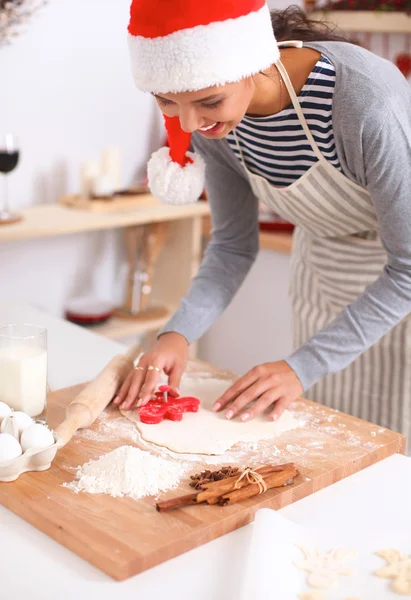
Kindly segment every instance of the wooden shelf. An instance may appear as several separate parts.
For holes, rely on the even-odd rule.
[[[116,340],[131,336],[142,336],[148,333],[158,331],[169,319],[174,309],[170,307],[170,314],[162,318],[146,321],[135,321],[116,318],[114,317],[103,324],[90,327],[91,331],[97,334],[110,339]],[[260,248],[285,254],[291,254],[292,244],[292,234],[283,232],[265,232],[260,232]],[[203,218],[203,235],[210,240],[210,218],[207,216]]]
[[[141,196],[141,205],[117,212],[97,213],[89,211],[72,209],[60,204],[47,204],[34,206],[19,211],[23,218],[21,222],[11,225],[0,226],[0,243],[3,242],[52,237],[77,233],[129,227],[129,226],[166,221],[175,221],[208,215],[210,211],[208,203],[204,202],[180,206],[162,204],[153,197],[149,194]]]
[[[168,320],[172,310],[187,292],[192,278],[198,269],[201,258],[202,238],[201,230],[202,218],[210,214],[209,203],[201,201],[193,204],[178,206],[162,204],[149,193],[131,197],[129,202],[123,199],[121,203],[111,204],[107,212],[96,212],[72,208],[61,204],[47,204],[35,206],[21,210],[23,220],[15,224],[0,227],[0,243],[54,237],[65,235],[114,229],[124,229],[125,238],[133,233],[131,230],[140,226],[156,223],[169,222],[167,242],[160,252],[153,275],[151,302],[153,306],[170,306],[170,314],[161,318],[138,321],[117,318],[113,318],[103,324],[88,328],[99,335],[115,340],[132,336],[146,336],[159,330]]]
[[[292,240],[293,238],[292,233],[287,232],[265,231],[260,231],[259,238],[260,249],[273,251],[285,254],[291,254],[292,248]],[[203,218],[203,236],[205,240],[211,239],[211,220],[209,216]]]
[[[142,321],[136,321],[117,318],[113,317],[104,324],[91,326],[87,328],[94,333],[113,340],[117,340],[132,336],[142,336],[148,333],[154,332],[160,329],[169,320],[172,310],[169,314],[161,318]]]
[[[411,16],[401,12],[377,11],[313,11],[308,13],[308,17],[318,20],[322,20],[336,25],[340,30],[348,32],[394,33],[406,33],[411,34]]]
[[[292,250],[292,246],[293,238],[292,233],[284,232],[275,232],[261,231],[259,236],[260,240],[260,249],[273,251],[281,253],[290,255]]]

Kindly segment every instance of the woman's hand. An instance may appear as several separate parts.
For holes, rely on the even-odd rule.
[[[272,405],[273,410],[268,417],[273,420],[277,420],[290,403],[299,397],[303,393],[303,388],[296,374],[285,361],[267,363],[255,367],[231,386],[216,402],[213,407],[213,411],[220,411],[228,407],[226,418],[231,419],[239,415],[242,421],[247,421],[262,413]],[[251,407],[249,404],[256,401]]]
[[[114,404],[125,410],[131,410],[136,404],[137,407],[146,405],[152,397],[163,370],[168,376],[168,385],[172,387],[178,392],[178,387],[188,361],[188,342],[182,335],[175,333],[166,333],[159,338],[152,350],[141,357],[138,364],[129,375],[123,384],[117,396],[114,400]]]

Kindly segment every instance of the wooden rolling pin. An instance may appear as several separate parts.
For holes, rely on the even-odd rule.
[[[112,400],[130,372],[134,367],[134,361],[141,352],[141,345],[139,344],[132,347],[123,355],[118,355],[114,357],[92,382],[90,382],[68,406],[66,412],[66,418],[55,430],[59,446],[63,447],[69,442],[77,430],[89,427]]]

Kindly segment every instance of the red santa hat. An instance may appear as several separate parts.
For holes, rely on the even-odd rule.
[[[215,86],[221,86],[253,75],[277,62],[279,58],[279,50],[273,33],[269,11],[264,0],[133,0],[129,28],[129,46],[133,75],[137,86],[140,90],[156,94],[195,91]],[[182,204],[196,201],[203,191],[205,166],[202,157],[189,152],[190,136],[181,129],[178,117],[171,119],[165,117],[169,148],[163,148],[152,156],[148,166],[149,185],[154,195],[164,202]]]

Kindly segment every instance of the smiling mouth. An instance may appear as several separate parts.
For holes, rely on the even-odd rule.
[[[214,123],[213,125],[205,127],[199,128],[199,131],[204,131],[202,132],[208,131],[216,127],[217,124],[218,126],[218,123]]]
[[[205,127],[200,128],[197,130],[199,133],[206,134],[212,134],[220,131],[223,127],[223,123],[219,122],[217,122],[212,125]]]

